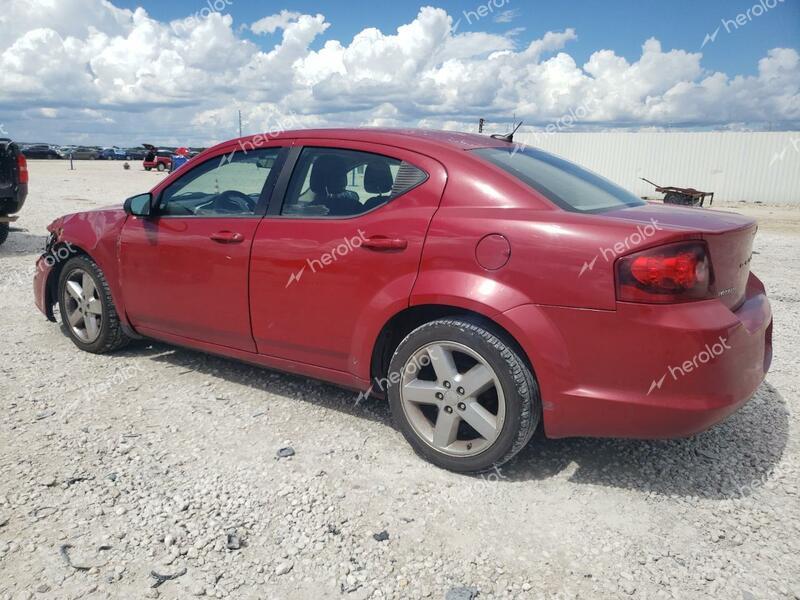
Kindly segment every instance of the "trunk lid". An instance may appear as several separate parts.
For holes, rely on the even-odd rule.
[[[637,223],[649,224],[655,221],[661,229],[685,233],[688,238],[704,239],[707,243],[713,276],[711,291],[727,308],[736,309],[744,299],[750,271],[753,243],[758,226],[754,219],[738,214],[698,208],[688,208],[670,205],[656,204],[648,204],[643,206],[626,208],[606,212],[602,215],[627,220]]]

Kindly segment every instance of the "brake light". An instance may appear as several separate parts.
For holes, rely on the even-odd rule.
[[[29,177],[26,158],[23,154],[19,154],[17,158],[18,174],[20,184],[27,184],[29,180]]]
[[[712,297],[710,293],[712,274],[707,248],[705,242],[694,241],[670,244],[649,249],[622,257],[616,262],[617,299],[621,301],[645,303],[674,303],[706,299]]]

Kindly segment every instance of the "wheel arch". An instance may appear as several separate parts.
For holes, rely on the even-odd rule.
[[[384,324],[373,343],[370,361],[370,384],[381,381],[387,375],[389,362],[394,351],[406,335],[421,325],[440,318],[449,317],[462,317],[485,324],[505,343],[513,348],[525,362],[535,378],[536,373],[530,358],[520,342],[502,325],[495,319],[482,313],[460,306],[445,304],[421,304],[407,307],[395,314]],[[370,388],[376,396],[383,397],[385,392],[380,385],[375,385]]]
[[[58,284],[62,271],[69,260],[76,257],[83,256],[94,262],[104,275],[108,283],[112,297],[122,329],[128,337],[136,339],[141,338],[129,322],[121,300],[120,293],[115,287],[115,282],[109,278],[109,273],[104,270],[102,263],[88,250],[84,246],[69,240],[61,240],[53,246],[49,253],[59,257],[58,250],[64,248],[68,249],[69,254],[68,258],[56,261],[47,276],[44,289],[44,296],[46,316],[50,321],[56,322],[53,308],[58,302]]]
[[[71,258],[79,256],[85,256],[92,260],[94,260],[90,254],[82,247],[71,242],[59,241],[49,250],[48,254],[52,256],[59,256],[59,249],[67,249],[68,257],[63,260],[56,260],[48,273],[44,289],[44,295],[46,315],[49,320],[55,322],[56,320],[53,310],[53,308],[58,301],[58,284],[60,276],[66,264]]]

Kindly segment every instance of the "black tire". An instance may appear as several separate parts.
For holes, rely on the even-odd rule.
[[[151,167],[144,167],[144,168],[146,171],[150,171],[151,169]]]
[[[452,317],[439,319],[420,326],[406,336],[396,349],[390,362],[389,374],[401,374],[411,358],[420,348],[438,341],[453,342],[465,346],[482,357],[495,372],[502,388],[505,399],[505,419],[497,439],[486,449],[476,455],[463,457],[446,454],[429,445],[413,428],[403,408],[400,391],[401,381],[397,376],[388,378],[387,392],[392,413],[395,424],[418,455],[438,466],[452,471],[465,473],[491,470],[509,461],[529,442],[538,425],[541,413],[541,401],[537,383],[531,370],[515,348],[513,342],[500,333],[496,333],[491,325],[480,320],[467,317]]]
[[[124,347],[130,342],[130,338],[124,333],[112,299],[108,283],[102,272],[93,260],[87,256],[78,256],[67,261],[60,274],[58,284],[58,299],[62,323],[70,338],[77,347],[85,351],[98,354],[114,351]],[[66,300],[66,281],[78,270],[85,272],[92,278],[102,307],[102,319],[99,336],[90,343],[86,343],[77,336],[70,325],[66,321],[67,317]]]
[[[664,199],[664,204],[671,204],[685,206],[693,206],[697,203],[689,196],[682,194],[674,192],[668,192]]]
[[[7,240],[10,230],[10,224],[7,222],[0,222],[0,246]]]
[[[163,172],[166,168],[164,164],[165,163],[158,163],[157,168],[158,171]]]

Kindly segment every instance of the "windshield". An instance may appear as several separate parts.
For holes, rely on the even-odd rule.
[[[478,155],[504,170],[541,193],[563,209],[578,212],[598,212],[623,207],[644,205],[644,202],[631,193],[608,180],[575,164],[534,148],[517,146],[506,148],[484,148],[473,150]]]

